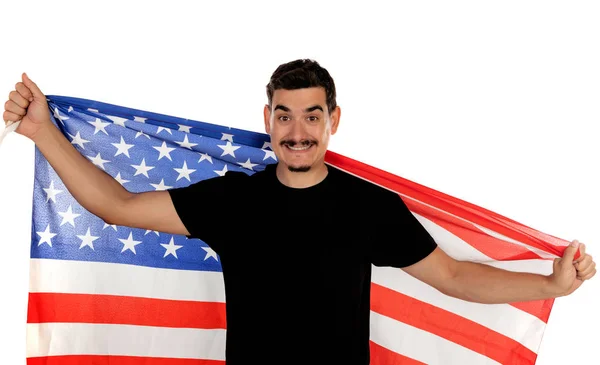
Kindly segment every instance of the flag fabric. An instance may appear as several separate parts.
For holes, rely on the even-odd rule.
[[[225,297],[219,256],[203,241],[160,232],[107,224],[81,206],[70,194],[54,170],[36,148],[31,237],[30,281],[27,322],[27,361],[28,365],[77,364],[123,365],[223,364],[225,352]],[[242,171],[250,175],[277,161],[268,135],[89,100],[62,96],[47,96],[52,120],[78,151],[132,192],[164,190],[219,176],[228,171]],[[376,365],[409,364],[534,364],[554,300],[488,305],[468,302],[449,297],[395,268],[373,267],[371,317],[371,363]],[[536,230],[488,210],[334,152],[327,151],[326,163],[398,193],[412,212],[447,253],[457,259],[479,262],[510,270],[548,274],[552,272],[552,260],[560,256],[569,242]],[[211,207],[200,205],[196,209],[210,211]]]

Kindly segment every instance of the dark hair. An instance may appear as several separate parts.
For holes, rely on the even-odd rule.
[[[271,106],[273,94],[275,90],[282,89],[290,90],[313,87],[321,87],[325,88],[327,108],[331,114],[336,107],[336,93],[334,81],[327,70],[319,65],[319,63],[310,59],[298,59],[281,65],[274,71],[266,88],[268,100],[268,105]]]

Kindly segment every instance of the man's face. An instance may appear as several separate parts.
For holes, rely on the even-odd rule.
[[[272,108],[265,104],[264,113],[265,130],[271,137],[272,146],[280,164],[284,165],[291,171],[298,172],[309,171],[310,168],[323,162],[325,153],[327,149],[330,135],[335,134],[339,122],[340,110],[338,106],[330,116],[326,103],[326,94],[324,88],[318,87],[291,90],[279,89],[274,92],[272,99]]]

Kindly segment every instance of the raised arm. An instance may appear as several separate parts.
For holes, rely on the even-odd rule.
[[[184,235],[189,233],[176,212],[168,192],[164,191],[137,193],[129,192],[111,176],[97,167],[82,155],[52,123],[45,95],[41,91],[36,84],[23,73],[22,82],[16,83],[15,90],[10,93],[3,116],[5,122],[22,120],[16,132],[32,140],[56,172],[75,199],[87,210],[103,219],[106,223]]]

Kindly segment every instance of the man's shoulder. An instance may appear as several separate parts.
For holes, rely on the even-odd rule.
[[[329,165],[329,171],[332,175],[332,179],[336,188],[354,193],[358,193],[367,195],[374,194],[384,195],[397,194],[388,189],[364,178],[344,170],[335,166]]]

